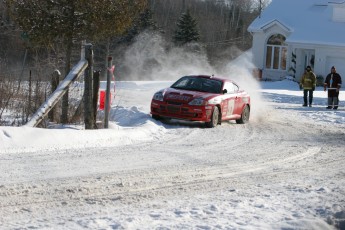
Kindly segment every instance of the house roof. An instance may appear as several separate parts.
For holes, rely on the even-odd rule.
[[[331,0],[333,1],[325,0],[272,0],[269,6],[262,12],[261,16],[255,19],[248,28],[248,32],[255,32],[262,31],[274,22],[278,22],[288,28],[287,32],[292,32],[290,36],[287,38],[286,42],[295,43],[304,43],[330,45],[345,46],[345,20],[333,20],[333,8],[344,9],[345,14],[345,0]]]

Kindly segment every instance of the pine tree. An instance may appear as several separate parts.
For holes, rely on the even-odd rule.
[[[175,32],[174,39],[175,43],[181,45],[183,45],[190,42],[197,41],[200,39],[200,35],[198,30],[197,27],[197,23],[195,19],[191,15],[189,10],[186,11],[188,12],[183,13],[179,19],[177,24],[177,28]]]
[[[145,30],[157,31],[161,32],[157,25],[158,24],[154,21],[152,12],[148,7],[144,12],[140,14],[139,18],[133,22],[133,26],[128,30],[125,36],[120,39],[122,41],[127,42],[129,43],[133,41],[134,37],[138,35]]]

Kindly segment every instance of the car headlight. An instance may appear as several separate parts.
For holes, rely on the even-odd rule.
[[[164,99],[163,94],[162,92],[158,92],[154,94],[153,98],[154,100],[163,101],[163,97]]]
[[[195,98],[197,99],[193,99],[190,103],[189,101],[189,105],[193,105],[197,106],[206,105],[207,104],[207,100],[206,102],[203,98]]]

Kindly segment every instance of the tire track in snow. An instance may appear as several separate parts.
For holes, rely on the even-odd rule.
[[[61,183],[57,180],[49,183],[52,190],[47,189],[45,182],[43,180],[41,186],[37,185],[29,187],[24,185],[16,185],[16,187],[11,187],[7,188],[3,185],[0,189],[0,196],[6,198],[1,202],[1,207],[18,206],[23,206],[42,203],[61,203],[78,202],[78,200],[108,198],[112,200],[117,196],[119,200],[125,197],[135,196],[139,194],[144,197],[151,193],[174,194],[182,190],[184,191],[197,189],[197,187],[209,188],[209,190],[219,189],[225,181],[230,182],[235,179],[250,176],[254,173],[259,174],[276,174],[276,171],[271,170],[271,166],[280,163],[293,163],[312,156],[320,151],[316,146],[315,148],[309,148],[304,154],[284,159],[261,164],[251,165],[246,164],[242,165],[218,165],[206,167],[192,168],[188,167],[185,169],[178,167],[165,169],[158,169],[154,172],[144,170],[140,170],[122,175],[121,179],[116,175],[112,174],[98,177],[99,178],[80,178],[78,182],[78,186],[73,186],[75,179],[68,180]],[[6,199],[15,195],[14,203],[5,201],[13,201],[13,199]],[[101,184],[107,184],[107,188],[98,185]],[[50,199],[40,199],[40,197],[50,197]],[[228,186],[229,183],[224,183]]]

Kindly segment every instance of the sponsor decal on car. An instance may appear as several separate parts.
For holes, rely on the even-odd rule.
[[[220,97],[217,97],[213,98],[209,100],[209,104],[217,104],[221,103],[222,99]]]
[[[242,101],[245,103],[248,103],[249,101],[247,97],[242,97]]]
[[[229,100],[228,103],[227,116],[231,116],[233,113],[235,105],[235,101],[233,100]]]

